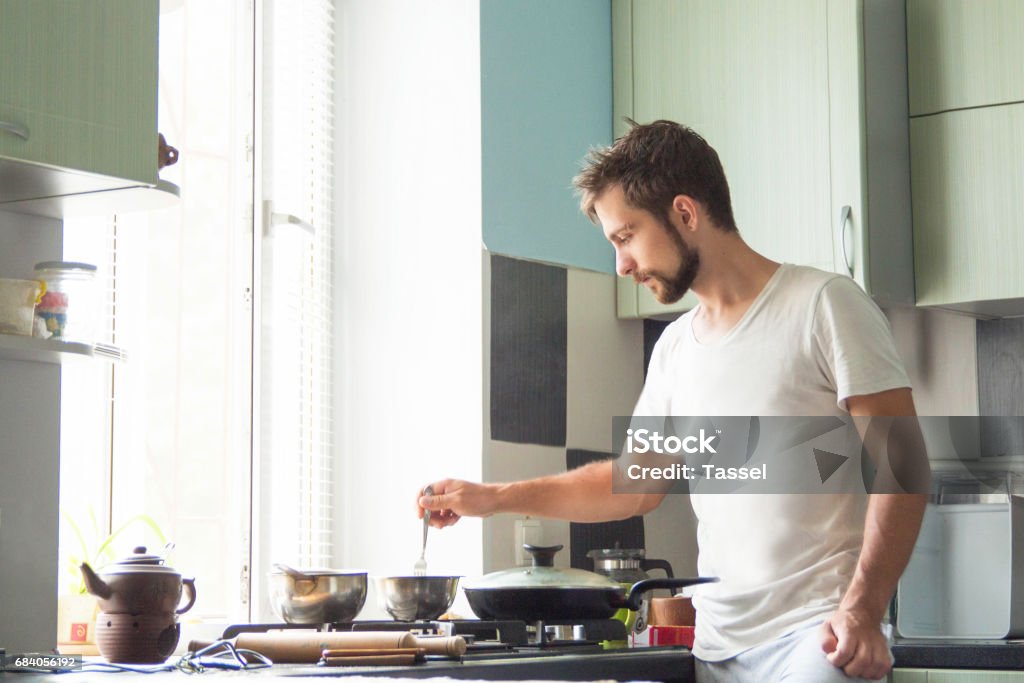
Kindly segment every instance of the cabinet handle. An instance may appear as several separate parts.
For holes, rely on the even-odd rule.
[[[842,207],[839,220],[839,237],[842,250],[843,261],[848,271],[850,276],[854,275],[852,235],[847,229],[850,224],[851,211],[851,207],[847,205]],[[848,248],[848,241],[852,241]]]
[[[6,130],[27,141],[30,133],[28,128],[20,124],[3,121],[0,121],[0,130]]]

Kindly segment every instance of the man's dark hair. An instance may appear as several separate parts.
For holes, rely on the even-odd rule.
[[[674,197],[683,194],[699,202],[717,226],[727,232],[738,232],[733,215],[729,189],[723,168],[716,152],[701,136],[689,128],[671,121],[661,120],[642,125],[627,119],[632,128],[609,148],[591,150],[584,170],[572,180],[581,198],[581,209],[593,222],[598,223],[594,203],[605,191],[615,185],[620,185],[630,205],[650,212],[665,224]]]

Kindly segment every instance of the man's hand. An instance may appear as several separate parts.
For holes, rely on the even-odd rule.
[[[463,516],[485,517],[495,513],[497,506],[497,496],[500,485],[475,483],[461,480],[445,479],[432,484],[434,495],[424,496],[419,492],[417,503],[419,518],[423,517],[424,510],[431,510],[430,525],[439,528],[453,525]]]
[[[453,525],[463,516],[485,517],[497,513],[511,513],[550,519],[560,519],[581,522],[599,522],[624,519],[649,512],[663,499],[665,492],[641,494],[615,494],[612,490],[612,460],[602,460],[558,474],[526,480],[503,483],[477,483],[447,478],[431,484],[434,494],[430,496],[417,495],[417,513],[422,518],[424,510],[431,510],[430,525],[440,528]]]
[[[851,677],[875,680],[885,677],[893,665],[886,637],[881,631],[879,622],[863,614],[840,608],[826,619],[821,628],[821,642],[828,661]]]

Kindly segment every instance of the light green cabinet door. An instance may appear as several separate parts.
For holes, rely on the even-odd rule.
[[[1005,671],[937,670],[928,670],[927,675],[927,683],[1024,683],[1024,672]]]
[[[613,15],[613,42],[629,31],[630,55],[616,53],[616,63],[629,57],[631,84],[614,83],[617,106],[627,108],[614,114],[621,133],[621,116],[628,116],[642,123],[665,118],[691,126],[717,150],[729,181],[736,221],[744,239],[755,249],[773,259],[832,268],[832,235],[825,227],[830,223],[828,75],[825,4],[817,0],[785,0],[769,3],[746,0],[639,0],[620,4],[628,8],[629,28],[620,23],[628,14],[624,8]],[[627,281],[623,287],[637,290],[640,316],[689,309],[695,298],[669,308],[658,305],[646,291]],[[794,91],[792,81],[804,86]],[[618,97],[631,89],[629,98]]]
[[[919,305],[944,307],[980,315],[1011,315],[1024,310],[1024,238],[1018,220],[1024,213],[1024,163],[1024,103],[945,113],[911,120],[912,184],[916,280]]]
[[[156,126],[158,0],[0,0],[0,181],[0,202],[156,183],[157,161]]]
[[[867,4],[854,0],[626,0],[613,0],[613,80],[616,135],[626,132],[623,115],[642,123],[665,118],[691,126],[717,150],[728,178],[736,221],[744,241],[768,258],[850,275],[878,299],[894,303],[913,303],[905,79],[891,76],[905,71],[904,5],[897,1]],[[623,317],[675,314],[693,307],[694,298],[664,308],[629,280],[620,282],[619,314]]]
[[[956,670],[946,669],[894,669],[891,673],[889,679],[891,683],[1024,683],[1024,672],[1011,671]]]
[[[908,0],[907,8],[910,115],[914,116],[970,107],[1024,101],[1024,44],[1019,37],[1024,26],[1024,3],[1019,0]]]
[[[910,669],[894,669],[889,676],[889,683],[928,683],[928,672],[924,670]]]

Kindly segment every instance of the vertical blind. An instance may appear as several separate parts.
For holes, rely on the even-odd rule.
[[[261,265],[261,316],[260,445],[264,476],[271,477],[271,484],[264,483],[264,509],[269,509],[271,557],[308,566],[323,566],[331,563],[332,333],[331,298],[334,89],[334,7],[326,0],[266,0],[263,5],[262,131],[258,131],[262,167],[263,229]]]

